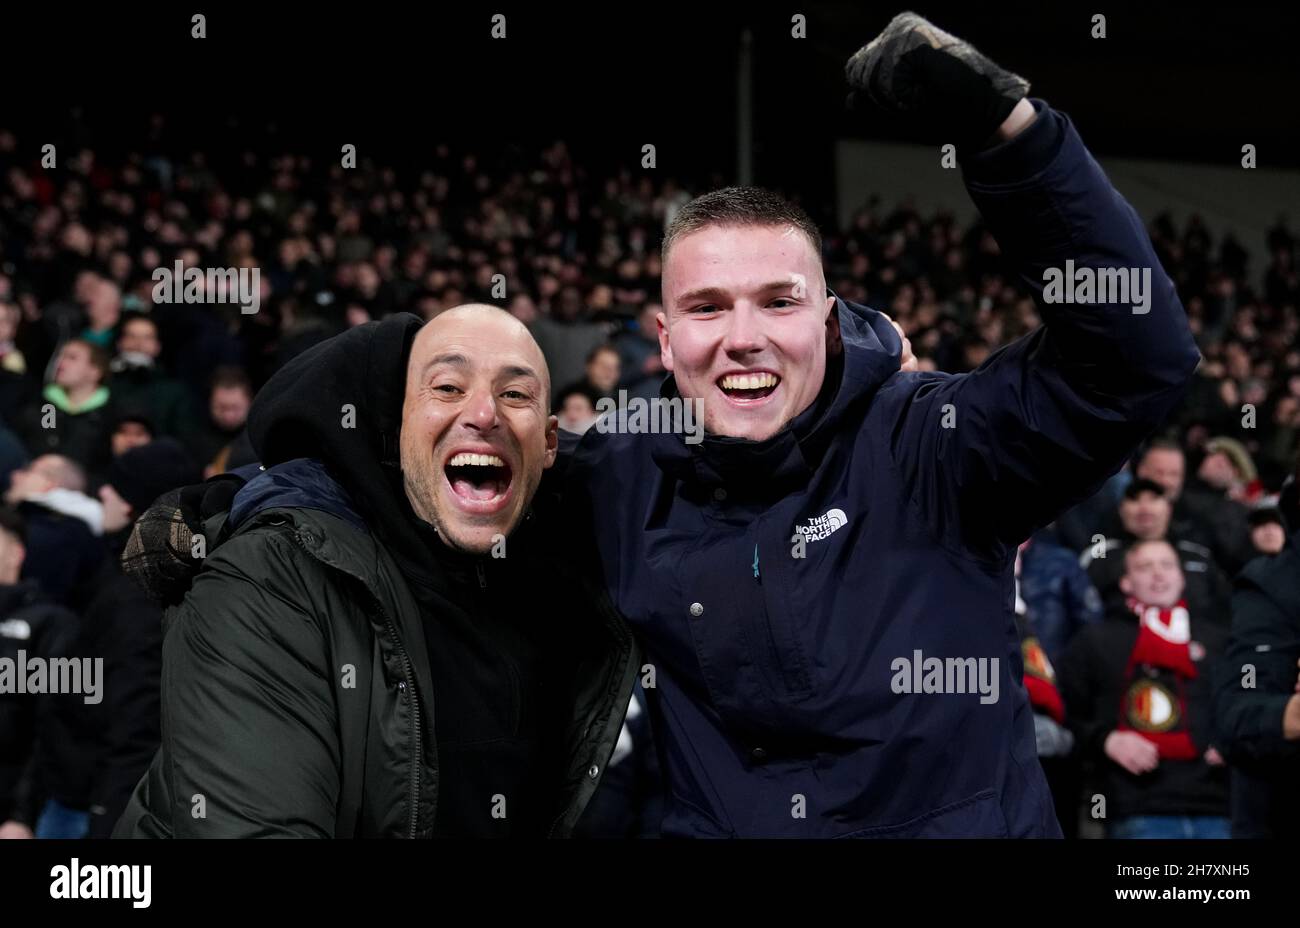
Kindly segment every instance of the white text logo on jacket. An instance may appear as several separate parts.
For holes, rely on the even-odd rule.
[[[828,537],[836,531],[847,525],[848,518],[842,509],[829,509],[825,514],[807,518],[807,525],[795,525],[795,532],[803,537],[806,542],[814,542]]]

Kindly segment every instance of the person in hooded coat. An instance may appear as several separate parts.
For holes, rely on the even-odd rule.
[[[437,471],[417,474],[412,463],[425,454],[425,419],[447,408],[456,409],[452,434],[496,440],[502,420],[525,405],[540,417],[524,439],[534,443],[554,434],[541,355],[519,322],[489,306],[445,312],[420,335],[422,321],[407,313],[363,325],[311,348],[276,373],[256,396],[248,431],[262,462],[170,494],[145,513],[123,555],[123,566],[167,605],[163,642],[162,746],[114,831],[119,836],[491,837],[568,835],[590,799],[614,750],[639,664],[631,636],[598,587],[573,574],[568,553],[536,527],[543,519],[530,509],[536,477],[517,458],[508,477],[513,521],[493,544],[508,556],[457,547],[461,522],[425,519],[430,496],[454,492]],[[528,397],[517,386],[490,393],[446,366],[479,369],[508,343],[506,369],[534,372]]]
[[[1036,748],[1013,613],[1015,553],[1032,532],[1096,490],[1176,407],[1199,360],[1186,315],[1140,221],[1093,160],[1067,117],[1027,95],[1028,84],[914,14],[902,14],[848,63],[855,89],[954,149],[970,193],[1014,274],[1033,295],[1046,326],[1005,347],[965,375],[900,371],[901,340],[883,314],[828,294],[821,265],[820,233],[802,210],[764,190],[736,187],[705,195],[681,208],[665,233],[660,346],[669,376],[660,394],[668,410],[698,403],[707,433],[645,427],[665,417],[630,414],[595,426],[565,456],[565,495],[578,535],[594,533],[607,589],[645,647],[658,684],[646,693],[666,787],[664,836],[855,837],[1061,836]],[[1121,291],[1094,286],[1107,279],[1138,283]]]

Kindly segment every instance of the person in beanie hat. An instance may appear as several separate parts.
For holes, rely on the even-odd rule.
[[[1287,529],[1285,520],[1280,510],[1275,506],[1262,506],[1251,511],[1248,517],[1252,544],[1259,553],[1265,555],[1274,555],[1281,552],[1286,543]]]
[[[104,533],[112,534],[129,527],[135,517],[144,512],[154,500],[170,490],[197,482],[200,476],[198,468],[184,447],[176,439],[163,438],[129,450],[115,458],[110,466],[106,480],[99,493],[105,512]],[[119,552],[123,545],[114,545]]]
[[[133,448],[147,444],[157,438],[157,430],[151,419],[143,413],[129,411],[118,416],[114,421],[110,435],[110,452],[114,458]]]

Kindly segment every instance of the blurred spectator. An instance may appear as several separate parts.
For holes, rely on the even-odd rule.
[[[1165,541],[1142,541],[1127,549],[1121,587],[1128,601],[1109,612],[1104,622],[1084,629],[1071,645],[1058,671],[1068,719],[1084,754],[1093,763],[1097,791],[1104,797],[1108,837],[1120,838],[1225,838],[1229,836],[1227,774],[1215,745],[1211,671],[1226,642],[1226,627],[1191,613],[1183,597],[1183,577],[1176,551]]]
[[[111,351],[113,339],[121,314],[121,290],[114,282],[101,278],[96,278],[86,301],[87,327],[81,331],[78,338],[97,346],[107,352]]]
[[[1135,468],[1135,474],[1161,485],[1172,506],[1171,531],[1178,539],[1202,543],[1211,550],[1215,562],[1231,577],[1251,556],[1245,508],[1238,503],[1203,487],[1185,487],[1186,455],[1179,443],[1168,440],[1158,440],[1151,443],[1140,457]]]
[[[620,387],[626,390],[630,398],[653,398],[658,396],[660,387],[666,375],[662,362],[657,327],[657,316],[662,310],[662,305],[653,301],[645,304],[638,314],[632,327],[619,332],[611,341],[618,353],[620,364]]]
[[[1035,635],[1050,661],[1059,662],[1073,636],[1086,625],[1101,621],[1103,614],[1102,601],[1093,583],[1073,553],[1053,541],[1051,535],[1044,531],[1036,534],[1020,548],[1019,594],[1026,604]]]
[[[1274,555],[1281,552],[1286,542],[1286,523],[1279,509],[1272,506],[1264,506],[1251,511],[1249,517],[1252,544],[1256,552],[1265,555]]]
[[[559,420],[560,428],[578,434],[584,433],[598,418],[596,404],[599,398],[586,385],[574,385],[560,392],[557,397],[555,413]]]
[[[1042,644],[1036,621],[1035,608],[1026,598],[1026,556],[1030,547],[1041,542],[1030,541],[1020,546],[1015,563],[1016,588],[1015,619],[1021,646],[1023,680],[1033,712],[1037,754],[1052,793],[1057,816],[1064,837],[1075,837],[1078,829],[1078,802],[1081,786],[1080,769],[1076,752],[1074,735],[1065,725],[1064,703],[1059,691],[1054,665]],[[1045,608],[1049,614],[1063,605],[1051,601],[1061,592],[1051,580],[1049,564],[1055,560],[1055,555],[1040,548],[1037,556],[1039,577],[1030,587],[1047,580],[1050,588],[1039,587],[1036,597],[1038,608]],[[1065,552],[1077,576],[1081,572],[1069,554]]]
[[[80,697],[56,698],[38,774],[48,801],[37,830],[39,837],[109,837],[131,793],[160,745],[160,698],[162,615],[160,607],[120,569],[119,558],[136,518],[163,492],[198,482],[198,469],[181,445],[173,439],[162,439],[128,451],[114,461],[100,494],[106,515],[108,557],[101,560],[71,653],[103,658],[102,701],[88,705]]]
[[[118,354],[111,363],[108,385],[116,409],[120,412],[146,416],[152,431],[184,439],[195,426],[195,413],[189,392],[183,384],[167,376],[159,367],[157,363],[163,349],[155,321],[146,315],[130,314],[123,319],[117,343]]]
[[[28,460],[27,452],[18,437],[6,428],[0,426],[0,488],[8,488],[10,484],[10,478],[13,472],[25,466]]]
[[[79,620],[70,611],[48,600],[33,579],[20,579],[25,554],[23,521],[13,509],[0,507],[0,658],[17,663],[21,657],[46,661],[70,655]],[[37,755],[41,741],[48,735],[51,696],[0,692],[0,838],[32,838],[43,798],[38,792]]]
[[[156,437],[152,421],[144,415],[133,413],[124,413],[116,418],[110,437],[110,448],[112,457],[116,458],[132,448],[147,444]]]
[[[109,407],[110,391],[104,382],[108,373],[108,356],[101,347],[81,339],[72,339],[59,352],[52,382],[43,391],[43,402],[29,407],[20,427],[23,439],[32,455],[56,452],[72,459],[92,473],[101,473],[108,456],[108,431],[112,415]]]
[[[1280,555],[1256,559],[1238,576],[1232,606],[1232,634],[1215,698],[1225,754],[1233,766],[1232,797],[1232,835],[1238,838],[1300,838],[1300,603],[1300,532],[1292,533]]]
[[[593,408],[600,399],[613,397],[618,386],[620,373],[619,356],[616,350],[609,345],[600,345],[592,350],[586,360],[583,379],[567,385],[561,392],[564,396],[572,396],[575,390],[584,392],[592,400]]]
[[[15,339],[21,317],[21,310],[14,304],[0,301],[0,369],[15,375],[23,375],[27,373],[26,359],[15,343]]]
[[[209,396],[207,421],[201,429],[195,431],[190,443],[193,458],[204,468],[205,476],[225,470],[225,463],[231,445],[242,438],[246,442],[245,427],[252,400],[252,388],[246,376],[238,368],[221,368],[214,376]]]
[[[9,486],[4,495],[5,503],[11,505],[27,504],[38,505],[53,511],[80,519],[96,536],[103,533],[102,510],[86,492],[87,486],[85,472],[72,459],[53,454],[45,454],[35,459],[28,465],[15,469],[10,475]]]
[[[553,305],[551,315],[538,317],[529,328],[542,350],[548,365],[553,383],[566,385],[579,381],[585,376],[587,364],[596,350],[605,343],[607,334],[605,325],[582,321],[583,309],[579,290],[570,286],[562,291]]]
[[[1120,583],[1126,567],[1124,553],[1138,543],[1148,541],[1168,541],[1179,555],[1185,589],[1184,594],[1191,609],[1203,621],[1228,622],[1228,582],[1216,565],[1209,549],[1202,544],[1179,537],[1171,528],[1172,510],[1162,485],[1140,477],[1133,480],[1125,490],[1118,508],[1120,527],[1119,531],[1085,550],[1078,560],[1098,590],[1109,612],[1126,598]]]
[[[26,532],[23,577],[37,580],[43,590],[60,602],[78,611],[90,594],[88,585],[105,552],[99,536],[103,529],[103,505],[85,495],[86,477],[80,467],[70,459],[57,455],[42,455],[25,467],[12,472],[5,496],[6,503],[16,506],[25,523]]]
[[[26,409],[33,401],[36,391],[24,354],[15,341],[21,319],[21,311],[18,306],[0,299],[0,416],[11,425],[17,421],[19,411]]]
[[[1263,488],[1250,455],[1243,444],[1228,437],[1217,437],[1208,442],[1204,449],[1205,455],[1198,470],[1198,477],[1205,486],[1230,500],[1247,505],[1254,503],[1262,496]]]

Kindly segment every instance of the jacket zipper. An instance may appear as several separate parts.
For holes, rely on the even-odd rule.
[[[421,786],[421,771],[423,762],[422,735],[419,702],[414,684],[412,663],[394,624],[376,595],[367,587],[370,596],[397,648],[403,665],[404,685],[409,696],[412,713],[412,739],[413,749],[412,770],[410,780],[408,838],[415,839],[418,833],[418,804]],[[292,535],[295,543],[306,553],[315,558],[295,529]],[[332,569],[340,569],[328,564]]]
[[[421,786],[421,774],[423,762],[422,735],[419,699],[414,684],[411,660],[393,623],[376,596],[372,592],[371,597],[398,649],[403,665],[404,683],[410,702],[412,717],[412,729],[413,755],[411,773],[409,826],[408,837],[414,839],[418,832],[418,805]]]

